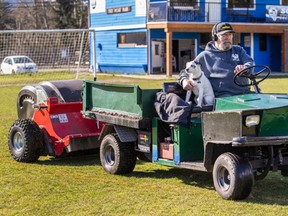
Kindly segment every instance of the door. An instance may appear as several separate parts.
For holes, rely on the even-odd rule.
[[[251,44],[252,38],[250,33],[242,33],[241,36],[240,42],[240,46],[242,46],[244,48],[248,55],[250,55],[252,58],[251,53]]]
[[[270,38],[270,65],[271,71],[276,72],[281,72],[282,59],[281,54],[281,50],[282,50],[281,46],[281,42],[282,40],[281,35],[271,35]]]
[[[163,69],[164,63],[164,42],[160,41],[152,41],[152,68],[153,72],[159,72],[159,71],[163,72],[164,68]]]
[[[6,58],[2,64],[1,69],[4,74],[11,74],[12,72],[12,59],[10,58]]]

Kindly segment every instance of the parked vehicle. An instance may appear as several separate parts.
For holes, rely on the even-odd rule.
[[[236,81],[238,76],[247,76],[256,93],[220,98],[216,98],[215,107],[197,107],[191,111],[191,120],[189,126],[161,121],[154,108],[155,94],[162,89],[141,89],[138,85],[118,84],[110,84],[93,81],[84,81],[82,90],[82,81],[64,81],[44,82],[34,86],[26,86],[19,93],[17,103],[19,119],[14,122],[9,131],[9,147],[12,157],[19,162],[34,162],[42,155],[51,155],[57,157],[81,150],[100,148],[100,160],[104,170],[112,174],[124,174],[132,172],[135,166],[137,158],[163,165],[212,173],[214,186],[219,195],[224,199],[240,200],[248,197],[255,181],[265,178],[269,171],[280,171],[283,176],[288,177],[288,94],[261,94],[257,84],[266,79],[270,73],[270,69],[265,66],[255,73],[249,72],[254,66],[237,74],[234,80],[236,84],[242,85]],[[176,83],[165,83],[163,90],[167,90],[184,98],[181,92],[175,88]],[[257,77],[264,72],[268,73],[263,77]]]
[[[1,64],[1,73],[6,74],[29,73],[27,72],[30,72],[34,73],[38,72],[38,68],[37,66],[29,57],[25,56],[8,56],[6,57],[5,57]]]

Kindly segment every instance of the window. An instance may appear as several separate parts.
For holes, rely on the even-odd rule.
[[[195,6],[193,7],[198,6],[198,1],[200,0],[196,1],[198,0],[170,0],[170,6],[189,6],[187,7]]]
[[[134,33],[119,33],[118,36],[118,47],[134,47],[145,46],[147,45],[146,38],[146,32],[136,32]]]
[[[228,0],[228,8],[253,8],[254,6],[254,0]]]
[[[11,64],[12,66],[12,60],[9,58],[7,58],[7,60],[6,58],[4,62],[8,64]]]
[[[282,0],[282,5],[288,5],[288,0]]]
[[[158,55],[156,56],[160,55],[160,50],[159,52],[160,48],[158,44],[156,44],[155,47],[155,55]]]

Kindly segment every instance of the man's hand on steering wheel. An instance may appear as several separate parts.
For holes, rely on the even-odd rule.
[[[244,65],[237,65],[234,70],[235,75],[236,74],[240,72],[245,69],[246,69],[246,66]]]

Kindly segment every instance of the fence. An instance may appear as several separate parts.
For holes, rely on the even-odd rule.
[[[2,62],[6,56],[23,55],[30,57],[38,66],[38,73],[32,76],[35,77],[43,72],[50,72],[52,80],[54,76],[53,73],[74,74],[76,79],[80,73],[85,73],[89,72],[90,60],[89,48],[90,44],[90,35],[89,30],[83,29],[71,29],[67,30],[28,30],[6,31],[0,31],[0,61]],[[5,75],[8,79],[8,75],[1,74],[0,76],[2,81]],[[9,80],[11,79],[11,75],[9,75]]]

